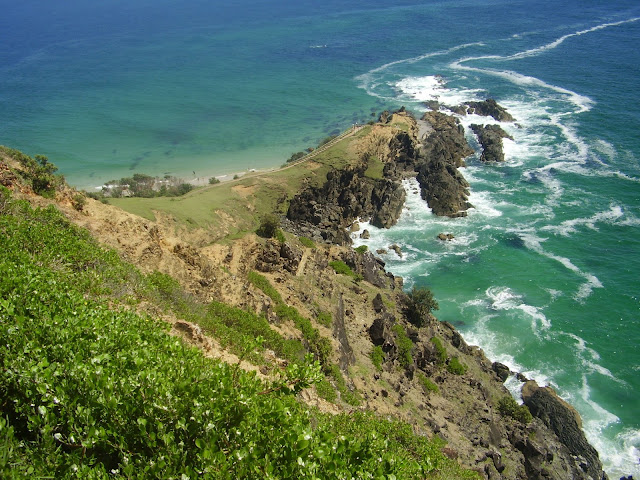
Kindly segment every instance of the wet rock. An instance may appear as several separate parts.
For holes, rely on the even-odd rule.
[[[439,234],[438,234],[437,238],[442,241],[450,241],[454,239],[455,238],[453,234],[447,233],[449,234],[441,233]]]
[[[562,443],[577,460],[581,470],[591,479],[599,479],[603,478],[602,464],[597,451],[588,442],[583,432],[581,419],[577,411],[570,405],[559,397],[551,387],[539,387],[535,381],[529,381],[523,386],[522,397],[531,414],[541,420],[548,428],[554,432]]]
[[[501,381],[505,382],[511,373],[509,367],[503,364],[498,362],[494,362],[492,365],[493,370]]]
[[[361,234],[360,233],[360,238],[365,239],[369,239],[370,237],[370,232],[366,229],[365,228]]]
[[[487,99],[484,101],[476,102],[474,101],[466,103],[466,113],[493,117],[496,121],[505,122],[511,122],[515,119],[507,112],[505,108],[500,105],[493,99]]]
[[[503,138],[508,138],[512,140],[514,139],[498,125],[484,125],[472,124],[471,127],[472,131],[477,135],[479,142],[483,150],[480,159],[483,162],[504,162]]]

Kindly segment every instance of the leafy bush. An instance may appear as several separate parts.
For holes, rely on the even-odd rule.
[[[280,218],[273,214],[267,214],[260,220],[260,224],[256,232],[260,236],[266,238],[273,238],[277,233],[280,227]]]
[[[402,325],[398,324],[393,324],[392,330],[396,335],[396,346],[400,363],[403,367],[408,368],[413,364],[412,351],[414,345],[410,338],[407,336],[406,331]]]
[[[384,361],[384,353],[381,346],[378,345],[373,347],[370,353],[370,358],[375,367],[377,371],[382,371],[382,365]]]
[[[218,184],[221,183],[221,180],[216,177],[210,177],[208,181],[209,184],[212,185]]]
[[[500,399],[498,403],[498,410],[502,415],[511,417],[520,423],[527,424],[531,422],[533,417],[526,405],[519,405],[513,397],[509,395]]]
[[[434,336],[430,339],[431,343],[435,346],[436,354],[436,361],[437,365],[441,366],[445,364],[448,357],[446,351],[441,342],[439,338]]]
[[[256,380],[255,375],[211,359],[166,333],[168,325],[118,307],[122,292],[153,302],[164,297],[157,310],[187,311],[196,319],[208,314],[217,321],[216,330],[239,320],[240,310],[214,303],[209,311],[196,303],[170,277],[159,274],[142,275],[112,252],[100,249],[87,233],[68,224],[54,208],[32,209],[24,202],[15,202],[0,191],[0,378],[0,478],[84,478],[88,479],[199,478],[233,479],[364,478],[422,479],[431,472],[445,473],[450,478],[471,478],[439,451],[440,444],[413,434],[410,426],[359,413],[334,417],[305,409],[292,395],[320,378],[317,362],[293,363],[278,380],[268,384]],[[248,333],[255,318],[248,316],[241,322]]]
[[[363,254],[368,251],[368,246],[366,245],[362,245],[356,248],[355,247],[355,251],[359,254]]]
[[[435,393],[439,393],[439,387],[432,381],[423,374],[419,373],[417,376],[417,378],[423,389],[425,393],[433,392]]]
[[[329,266],[333,268],[336,273],[345,275],[351,277],[358,282],[363,279],[362,275],[355,273],[344,261],[339,260],[329,262]]]
[[[468,367],[464,364],[459,361],[458,357],[454,356],[449,360],[447,367],[448,371],[456,375],[462,375],[466,373]]]
[[[407,302],[405,312],[407,319],[414,325],[418,327],[424,327],[428,322],[428,318],[432,310],[438,310],[439,306],[432,293],[428,288],[414,286],[411,291],[407,294]]]
[[[302,236],[298,238],[300,239],[299,240],[302,245],[308,248],[315,249],[316,247],[315,243],[310,239],[306,237]]]

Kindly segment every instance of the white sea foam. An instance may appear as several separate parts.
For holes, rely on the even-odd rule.
[[[548,225],[540,228],[541,231],[548,231],[563,236],[567,237],[574,233],[582,226],[589,228],[593,230],[597,230],[596,223],[602,223],[613,224],[617,220],[623,217],[624,215],[622,208],[617,205],[612,205],[609,210],[595,213],[594,215],[588,218],[580,218],[564,221],[559,225]]]
[[[423,77],[408,77],[396,83],[395,86],[404,96],[413,101],[419,101],[424,102],[434,100],[447,105],[458,105],[470,100],[480,99],[479,94],[483,91],[476,89],[456,89],[448,88],[443,78],[439,76],[427,76]]]
[[[538,237],[534,234],[527,232],[520,232],[519,235],[524,242],[526,247],[533,251],[550,259],[557,261],[567,269],[584,278],[587,281],[579,287],[578,291],[573,298],[580,302],[584,301],[592,292],[594,288],[603,288],[603,285],[595,275],[581,270],[567,258],[545,251],[541,244],[547,239]]]
[[[489,301],[489,308],[498,311],[504,311],[519,310],[531,318],[531,326],[534,333],[538,334],[540,328],[547,329],[551,327],[551,323],[543,313],[540,308],[524,303],[521,295],[515,293],[508,287],[491,287],[486,291],[486,295]]]

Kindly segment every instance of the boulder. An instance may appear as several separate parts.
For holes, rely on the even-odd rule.
[[[503,364],[498,362],[494,362],[492,365],[492,369],[500,379],[503,382],[505,382],[511,373],[509,367]]]
[[[439,233],[441,234],[438,234],[437,238],[442,241],[450,241],[454,239],[455,238],[453,234],[449,233],[447,234],[443,233]]]
[[[507,112],[505,108],[501,106],[493,99],[486,99],[488,100],[477,102],[467,102],[466,104],[468,114],[474,114],[484,116],[492,116],[496,121],[505,122],[511,122],[515,119]]]
[[[498,125],[484,125],[472,124],[471,127],[472,131],[477,135],[479,142],[483,150],[480,159],[483,162],[504,162],[503,138],[508,138],[512,140],[514,139]]]
[[[581,419],[577,411],[570,405],[559,397],[551,387],[539,387],[535,381],[529,381],[523,386],[522,397],[531,414],[539,419],[551,430],[556,434],[558,438],[574,457],[579,467],[589,479],[599,480],[603,478],[602,464],[597,451],[588,442],[583,432]]]

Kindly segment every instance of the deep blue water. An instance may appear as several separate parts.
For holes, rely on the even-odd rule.
[[[501,166],[480,165],[474,156],[463,173],[470,182],[474,207],[465,219],[438,219],[413,195],[398,226],[388,231],[372,230],[371,249],[399,243],[405,252],[403,260],[387,254],[387,266],[411,284],[429,285],[440,302],[439,318],[455,323],[469,342],[481,345],[490,356],[553,386],[582,413],[586,435],[599,451],[610,477],[640,473],[640,378],[639,276],[640,266],[640,58],[640,7],[637,2],[463,1],[310,2],[258,1],[217,2],[137,1],[3,2],[0,20],[0,142],[32,154],[47,154],[73,184],[88,188],[134,172],[180,175],[186,178],[278,166],[292,153],[385,109],[405,105],[420,115],[425,100],[437,98],[446,104],[493,97],[513,114],[517,122],[502,125],[516,140],[506,143],[507,161]],[[434,238],[440,232],[454,233],[455,241],[443,244]],[[464,125],[487,119],[463,118]],[[509,386],[517,395],[518,383],[510,379]]]

